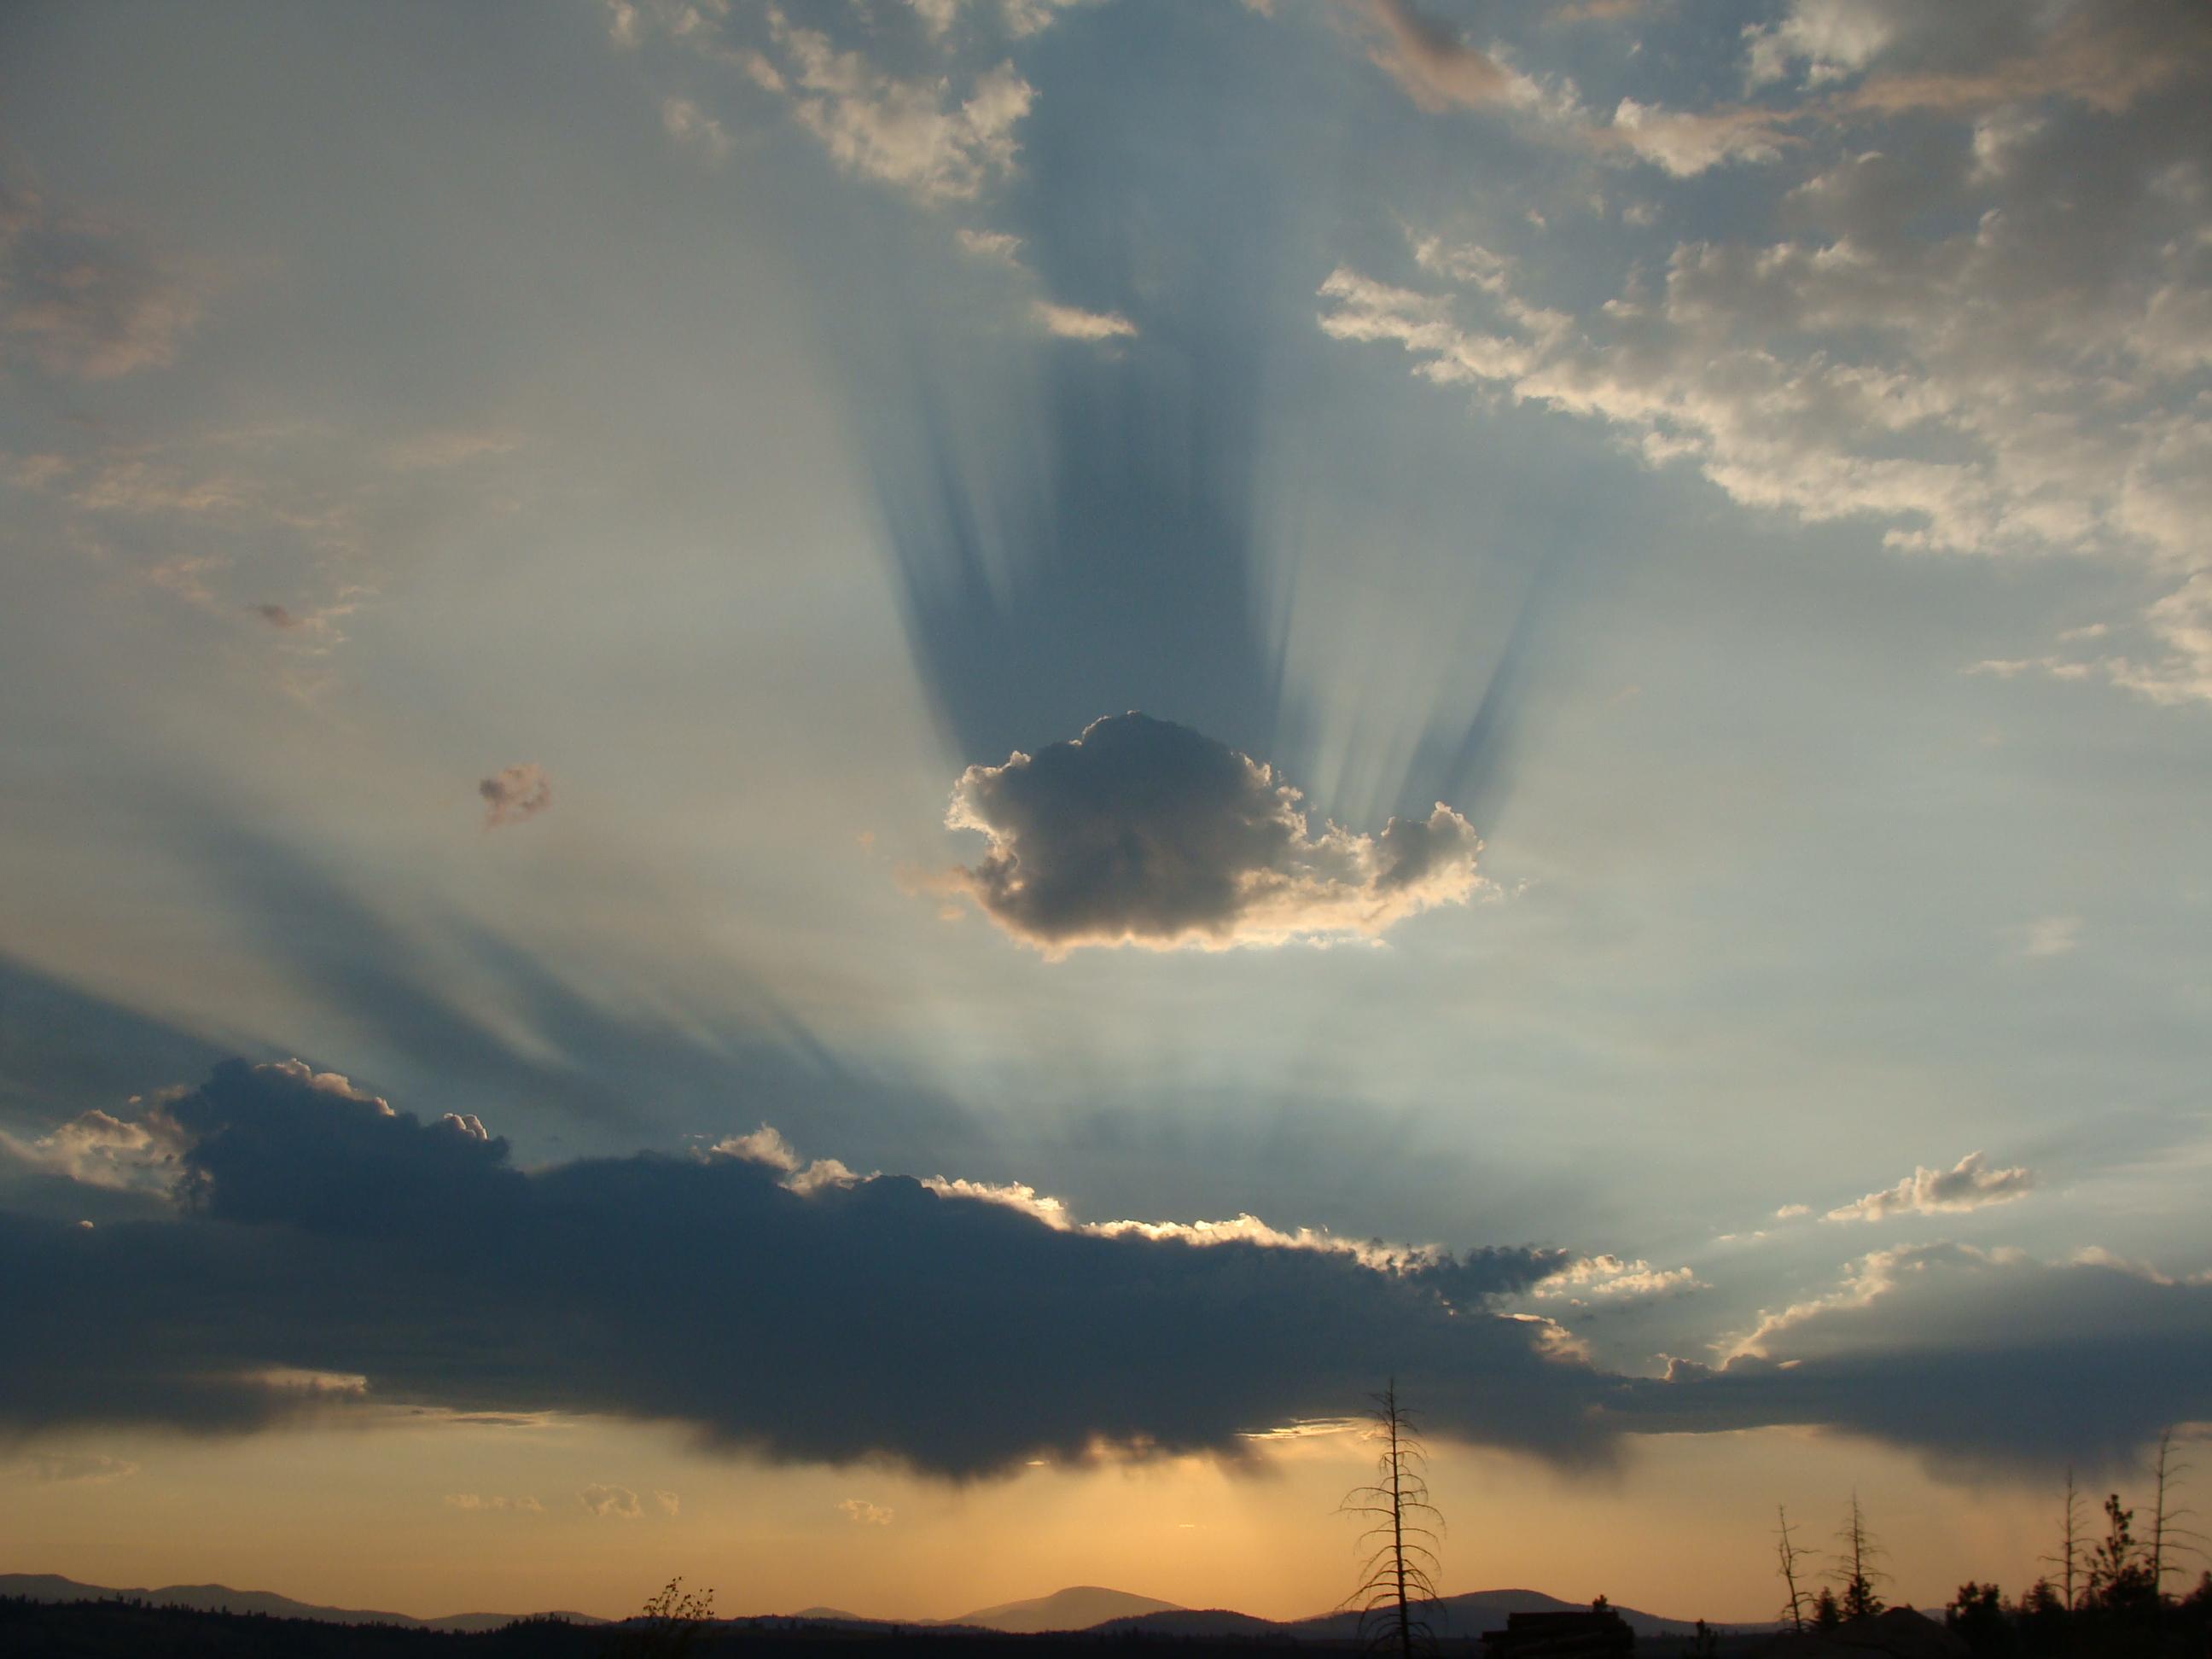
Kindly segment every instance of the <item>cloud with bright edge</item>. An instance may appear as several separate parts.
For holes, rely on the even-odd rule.
[[[896,1516],[893,1508],[878,1504],[868,1500],[855,1498],[842,1500],[836,1507],[856,1524],[882,1527],[890,1525]]]
[[[1981,1151],[1968,1153],[1948,1171],[1921,1166],[1893,1187],[1869,1194],[1850,1204],[1828,1211],[1824,1218],[1830,1222],[1879,1221],[1893,1215],[1963,1213],[2023,1198],[2036,1185],[2033,1173],[2025,1167],[1990,1169]]]
[[[584,1159],[525,1171],[458,1114],[422,1120],[306,1066],[228,1063],[164,1109],[186,1138],[167,1214],[89,1229],[0,1210],[0,1433],[12,1437],[125,1424],[234,1434],[289,1424],[420,1422],[422,1413],[607,1414],[688,1428],[711,1449],[842,1466],[882,1459],[954,1478],[1106,1457],[1258,1456],[1271,1430],[1344,1418],[1384,1369],[1421,1399],[1437,1434],[1578,1466],[1608,1461],[1626,1436],[1801,1423],[1871,1433],[1945,1463],[2116,1462],[2164,1424],[2212,1413],[2212,1286],[2091,1252],[2057,1264],[1946,1244],[1875,1253],[1833,1291],[1767,1316],[1716,1366],[1679,1361],[1664,1379],[1610,1373],[1561,1325],[1515,1303],[1563,1272],[1595,1285],[1672,1270],[1548,1249],[1364,1245],[1261,1223],[1083,1222],[1028,1191],[875,1175],[793,1184],[813,1164],[757,1131],[750,1152]],[[587,1513],[634,1519],[646,1506],[631,1488],[595,1482],[575,1497]]]
[[[1220,948],[1376,937],[1405,919],[1439,906],[1463,903],[1486,885],[1475,869],[1482,843],[1468,820],[1441,802],[1425,819],[1392,818],[1377,836],[1310,823],[1297,791],[1266,764],[1185,726],[1134,713],[1095,720],[1080,736],[994,766],[970,766],[957,782],[946,822],[951,829],[981,833],[990,843],[982,860],[942,879],[1007,933],[1054,958],[1082,945]]]
[[[1614,293],[1540,331],[1512,313],[1529,288],[1485,280],[1450,295],[1411,289],[1347,264],[1323,287],[1322,330],[1340,340],[1397,343],[1425,379],[1494,389],[1520,401],[1604,424],[1653,465],[1687,462],[1739,503],[1815,522],[1865,520],[1896,549],[1969,553],[2068,552],[2135,565],[2170,588],[2137,612],[2130,638],[2105,641],[2101,626],[2064,629],[2060,650],[1987,659],[1979,672],[2106,683],[2160,704],[2212,702],[2212,556],[2202,533],[2212,505],[2212,210],[2203,157],[2212,151],[2212,11],[2185,0],[2036,9],[1982,0],[1932,8],[1869,0],[1797,0],[1744,34],[1743,83],[1761,104],[1678,111],[1625,97],[1607,125],[1554,98],[1537,131],[1679,176],[1729,163],[1780,171],[1777,229],[1675,243],[1656,284],[1636,261]],[[1952,128],[1956,144],[1899,155],[1899,122]],[[1453,65],[1492,61],[1423,27]],[[1419,19],[1395,3],[1377,6],[1385,21]]]

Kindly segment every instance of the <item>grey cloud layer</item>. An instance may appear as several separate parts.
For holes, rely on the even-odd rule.
[[[1182,726],[1133,713],[1095,720],[1079,738],[1013,757],[1003,765],[969,767],[956,785],[948,823],[988,836],[991,849],[979,864],[961,872],[956,884],[1006,931],[1054,955],[1079,945],[1231,945],[1380,933],[1401,919],[1438,905],[1464,902],[1480,884],[1474,868],[1481,843],[1465,818],[1440,803],[1425,820],[1391,819],[1378,837],[1310,823],[1298,793],[1261,763]]]
[[[1378,1367],[1419,1380],[1441,1424],[1479,1438],[1566,1457],[1590,1454],[1604,1439],[1583,1413],[1584,1372],[1546,1353],[1552,1327],[1485,1313],[1483,1297],[1523,1287],[1554,1259],[1507,1251],[1379,1271],[1346,1252],[1066,1231],[1006,1203],[947,1195],[901,1177],[791,1188],[781,1167],[734,1157],[583,1161],[526,1176],[506,1163],[506,1146],[452,1121],[424,1122],[306,1068],[228,1065],[167,1111],[191,1140],[182,1181],[193,1212],[175,1220],[88,1228],[0,1217],[0,1421],[15,1431],[114,1419],[235,1430],[378,1399],[471,1408],[595,1410],[689,1423],[712,1440],[784,1458],[842,1462],[881,1453],[948,1474],[982,1472],[1042,1455],[1080,1457],[1101,1442],[1139,1448],[1235,1449],[1241,1431],[1351,1409]],[[274,1385],[306,1373],[366,1378],[365,1393]]]
[[[2212,1411],[2212,1289],[2093,1255],[2057,1266],[1945,1245],[1875,1254],[1835,1293],[1769,1316],[1722,1369],[1680,1364],[1668,1381],[1616,1376],[1589,1365],[1553,1323],[1499,1311],[1498,1299],[1544,1286],[1572,1264],[1562,1252],[1516,1249],[1388,1255],[1235,1231],[1203,1243],[1190,1231],[1054,1226],[1031,1206],[894,1176],[797,1179],[788,1159],[726,1156],[585,1160],[526,1174],[465,1119],[422,1121],[325,1073],[231,1062],[161,1111],[185,1140],[176,1184],[190,1209],[171,1219],[88,1228],[0,1215],[0,1431],[126,1420],[232,1431],[382,1404],[609,1413],[690,1425],[712,1443],[786,1459],[837,1462],[885,1455],[942,1474],[969,1474],[1100,1449],[1240,1451],[1246,1433],[1351,1410],[1376,1375],[1395,1372],[1441,1433],[1571,1462],[1603,1457],[1620,1434],[1819,1422],[1877,1435],[1948,1461],[2026,1462],[2118,1458],[2162,1423]]]

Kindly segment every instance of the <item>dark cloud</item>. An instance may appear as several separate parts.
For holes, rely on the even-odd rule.
[[[969,767],[956,785],[949,823],[985,834],[992,845],[981,862],[960,872],[954,883],[1006,931],[1054,955],[1078,945],[1230,945],[1379,933],[1409,915],[1468,897],[1480,884],[1474,867],[1481,843],[1467,820],[1439,803],[1426,820],[1392,819],[1377,837],[1324,823],[1315,831],[1297,789],[1279,780],[1270,767],[1187,727],[1133,713],[1094,720],[1079,738],[1013,757],[1003,765]]]
[[[2118,1468],[2167,1424],[2201,1419],[2212,1411],[2212,1282],[2177,1281],[2094,1251],[2052,1264],[2016,1252],[1938,1243],[1874,1252],[1834,1293],[1768,1316],[1723,1366],[1674,1362],[1668,1382],[1627,1383],[1613,1403],[1621,1425],[1662,1431],[1813,1424],[1867,1434],[1920,1452],[1938,1472],[1977,1473],[1994,1468]]]
[[[1598,1454],[1605,1435],[1586,1418],[1589,1373],[1548,1352],[1553,1327],[1486,1312],[1484,1299],[1538,1273],[1545,1258],[1508,1251],[1401,1273],[1347,1249],[1097,1233],[1052,1225],[1018,1206],[885,1176],[792,1188],[782,1168],[733,1156],[582,1161],[526,1175],[506,1161],[504,1143],[398,1112],[325,1073],[230,1062],[171,1110],[195,1135],[182,1182],[191,1209],[172,1219],[83,1230],[0,1217],[0,1420],[15,1431],[118,1419],[232,1430],[380,1401],[477,1409],[600,1411],[690,1424],[711,1441],[786,1458],[842,1462],[882,1454],[951,1475],[1121,1448],[1236,1451],[1244,1431],[1353,1410],[1376,1376],[1395,1371],[1451,1432],[1567,1459]]]
[[[131,1421],[224,1431],[392,1404],[484,1412],[599,1412],[690,1425],[710,1444],[833,1464],[881,1455],[951,1476],[1113,1450],[1240,1452],[1248,1433],[1353,1411],[1377,1376],[1395,1374],[1442,1434],[1573,1462],[1605,1458],[1620,1436],[1814,1423],[1860,1431],[1923,1451],[1939,1467],[2115,1462],[2162,1424],[2212,1412],[2212,1289],[2098,1257],[2055,1266],[1946,1245],[1875,1254],[1833,1295],[1770,1317],[1725,1366],[1679,1365],[1666,1381],[1601,1372],[1554,1323],[1500,1307],[1574,1267],[1559,1250],[1397,1251],[1237,1224],[1072,1224],[1023,1194],[728,1155],[583,1160],[526,1173],[460,1119],[425,1121],[307,1066],[228,1064],[167,1109],[191,1138],[178,1176],[182,1208],[165,1219],[82,1228],[0,1212],[0,1432]]]
[[[511,765],[478,781],[478,793],[488,805],[484,825],[488,829],[525,820],[550,805],[551,792],[550,781],[542,766],[532,762]]]

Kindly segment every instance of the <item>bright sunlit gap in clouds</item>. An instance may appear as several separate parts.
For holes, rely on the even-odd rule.
[[[568,0],[550,8],[11,9],[0,32],[0,1569],[124,1587],[214,1581],[353,1607],[631,1610],[677,1572],[741,1612],[945,1618],[1079,1584],[1280,1619],[1321,1613],[1356,1577],[1339,1501],[1370,1465],[1358,1414],[1389,1377],[1426,1418],[1450,1591],[1522,1585],[1686,1618],[1769,1619],[1776,1505],[1822,1544],[1854,1490],[1888,1547],[1892,1599],[1938,1607],[1968,1577],[2024,1592],[2051,1549],[2063,1472],[2144,1504],[2147,1448],[2212,1419],[2212,1234],[2204,1215],[2212,921],[2212,23],[2196,0],[1475,4],[1473,0]]]

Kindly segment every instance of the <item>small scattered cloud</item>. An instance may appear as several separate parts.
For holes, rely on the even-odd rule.
[[[819,141],[840,166],[928,201],[973,198],[990,182],[1012,172],[1018,147],[1014,131],[1030,108],[1035,91],[1007,61],[977,74],[957,93],[945,76],[906,79],[881,70],[857,51],[841,51],[820,31],[793,25],[779,8],[768,11],[771,39],[784,60],[781,66],[762,60],[769,76],[751,78],[788,96],[793,117]]]
[[[680,1499],[678,1494],[667,1490],[657,1490],[653,1495],[657,1505],[666,1516],[674,1517],[679,1513]]]
[[[1592,1299],[1615,1304],[1651,1300],[1682,1292],[1710,1288],[1689,1267],[1655,1268],[1647,1260],[1625,1260],[1611,1254],[1578,1258],[1544,1278],[1534,1285],[1533,1295],[1540,1299],[1566,1299],[1579,1303]]]
[[[1802,1203],[1792,1203],[1782,1206],[1774,1212],[1774,1218],[1780,1220],[1793,1219],[1811,1214],[1811,1206]]]
[[[2033,959],[2046,959],[2069,954],[2079,947],[2082,921],[2077,915],[2052,915],[2040,918],[2015,930],[2018,955]]]
[[[1118,313],[1097,313],[1041,300],[1034,302],[1031,313],[1036,321],[1054,337],[1097,342],[1137,337],[1139,330],[1132,321]]]
[[[442,1501],[445,1506],[465,1512],[501,1512],[537,1515],[544,1513],[544,1504],[535,1496],[484,1495],[471,1492],[447,1495]]]
[[[1079,738],[965,771],[955,787],[947,825],[982,834],[991,845],[981,863],[950,872],[939,884],[972,901],[1001,929],[1054,958],[1079,945],[1223,948],[1379,935],[1401,921],[1437,906],[1464,902],[1485,884],[1475,871],[1481,842],[1465,817],[1440,803],[1426,819],[1391,819],[1379,836],[1358,834],[1327,822],[1316,832],[1295,789],[1265,764],[1187,727],[1133,713],[1095,720]]]
[[[837,1506],[851,1521],[858,1524],[879,1527],[890,1525],[894,1519],[894,1509],[864,1499],[855,1498],[843,1500]]]
[[[1024,240],[1009,233],[981,231],[963,227],[955,232],[955,242],[965,252],[973,257],[994,260],[1011,265],[1018,265]]]
[[[1371,0],[1370,12],[1381,40],[1371,56],[1421,107],[1435,111],[1450,105],[1477,106],[1504,100],[1513,89],[1513,76],[1492,55],[1465,44],[1459,37],[1418,12],[1407,0]]]
[[[82,1454],[55,1454],[31,1457],[0,1471],[21,1480],[47,1485],[106,1485],[129,1479],[138,1473],[141,1466],[135,1462],[104,1455]]]
[[[672,142],[714,166],[727,159],[732,147],[731,139],[718,119],[708,115],[693,100],[672,94],[664,99],[661,107],[663,129]]]
[[[1877,1221],[1895,1214],[1962,1213],[2024,1197],[2036,1185],[2033,1172],[2023,1167],[1990,1169],[1981,1151],[1968,1154],[1947,1171],[1921,1166],[1893,1187],[1869,1194],[1851,1203],[1827,1212],[1825,1219],[1833,1222]]]
[[[13,343],[51,373],[92,381],[115,379],[173,363],[181,341],[201,318],[204,302],[193,283],[154,259],[129,237],[94,220],[55,210],[33,191],[0,185],[0,348]]]
[[[642,1506],[637,1493],[624,1486],[593,1483],[579,1489],[576,1497],[580,1505],[593,1515],[604,1518],[635,1519],[642,1515]]]
[[[479,781],[478,793],[487,804],[484,828],[491,829],[527,819],[550,806],[552,791],[550,779],[543,767],[533,762],[512,765]]]

